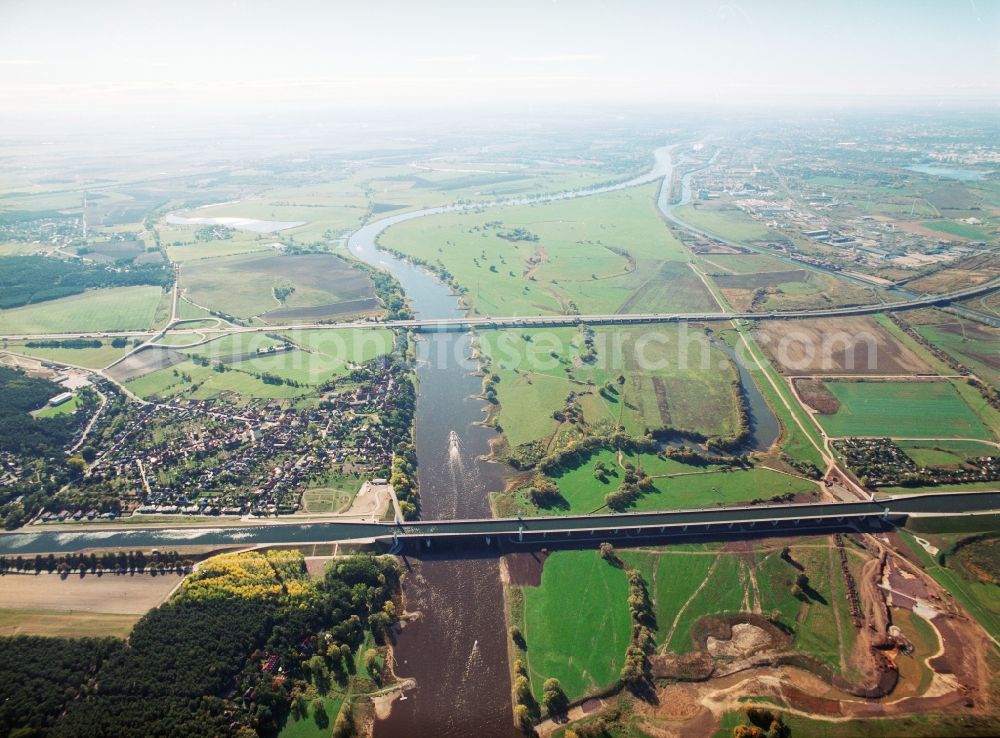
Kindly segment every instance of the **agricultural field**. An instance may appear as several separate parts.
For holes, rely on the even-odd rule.
[[[728,435],[737,431],[738,419],[733,388],[738,373],[724,352],[712,345],[704,332],[685,325],[662,325],[655,329],[599,328],[593,329],[593,356],[588,353],[584,333],[574,328],[559,328],[542,331],[481,331],[477,341],[491,371],[500,378],[495,387],[500,408],[495,419],[512,445],[549,437],[562,425],[552,414],[565,408],[568,396],[573,393],[586,425],[621,424],[629,434],[642,435],[646,430],[670,426],[712,435]],[[616,387],[614,393],[604,387],[610,382]],[[623,385],[616,382],[619,374],[625,378]]]
[[[104,339],[103,344],[100,348],[40,348],[28,347],[23,344],[12,343],[7,346],[10,351],[48,361],[73,365],[91,369],[100,369],[105,367],[119,359],[134,347],[114,348],[110,343],[110,339]]]
[[[0,609],[0,637],[13,636],[37,636],[70,638],[93,637],[109,637],[125,639],[141,616],[100,612],[47,610],[47,609],[5,609]]]
[[[281,239],[274,234],[266,236],[254,233],[234,231],[229,238],[206,240],[199,240],[196,236],[200,226],[162,224],[160,231],[167,255],[172,262],[180,264],[185,268],[193,265],[200,260],[253,254],[274,253],[273,245]]]
[[[726,330],[719,333],[721,340],[745,356],[745,366],[771,409],[779,420],[781,431],[778,447],[779,451],[796,461],[812,464],[819,468],[825,467],[822,439],[817,429],[793,394],[791,389],[746,329],[742,327],[736,330]]]
[[[612,685],[617,680],[631,632],[631,621],[627,604],[628,588],[624,572],[604,561],[595,550],[554,552],[545,559],[540,587],[522,587],[524,605],[522,631],[527,644],[526,665],[536,699],[541,700],[541,688],[546,678],[557,678],[570,700]]]
[[[465,301],[474,312],[484,315],[522,315],[656,311],[671,312],[712,311],[717,309],[712,296],[688,263],[692,257],[664,226],[655,207],[655,186],[646,186],[581,199],[497,208],[482,212],[451,213],[404,222],[384,232],[379,244],[450,275],[452,283],[462,289]]]
[[[92,574],[84,577],[74,574],[63,579],[57,574],[44,573],[36,575],[9,575],[0,577],[0,635],[20,634],[71,637],[111,635],[124,638],[141,616],[164,601],[182,579],[174,573],[164,575],[138,574],[131,576],[106,575],[99,577]]]
[[[360,364],[391,352],[393,347],[393,333],[387,329],[348,329],[334,330],[292,331],[271,334],[255,333],[231,334],[198,346],[182,349],[183,353],[222,363],[233,370],[258,374],[268,374],[302,384],[316,385],[347,373],[352,365]],[[282,349],[285,345],[284,340],[288,340],[294,349],[263,353],[273,348]]]
[[[823,384],[840,405],[834,414],[817,414],[817,418],[827,433],[832,436],[888,436],[922,438],[970,438],[992,440],[993,437],[976,414],[966,403],[953,385],[946,381],[828,381]]]
[[[740,210],[719,201],[709,203],[698,202],[676,208],[675,213],[683,221],[717,236],[739,242],[766,240],[770,235],[769,229]]]
[[[127,381],[125,386],[136,395],[148,399],[166,399],[172,397],[180,397],[197,400],[223,397],[243,403],[255,398],[270,399],[293,399],[315,394],[308,389],[281,384],[269,384],[249,374],[237,371],[220,372],[187,360],[170,367],[157,370]]]
[[[379,307],[370,278],[343,259],[331,254],[283,255],[265,254],[202,260],[188,265],[181,271],[181,283],[185,296],[198,305],[245,320],[256,318],[272,322],[311,321],[339,318],[377,311]]]
[[[930,293],[944,293],[985,283],[1000,276],[1000,264],[995,251],[987,250],[949,264],[943,268],[907,283],[907,289],[917,292]]]
[[[754,333],[754,337],[770,358],[785,375],[860,374],[887,374],[892,375],[925,373],[931,370],[924,361],[898,340],[873,318],[866,316],[797,320],[790,324],[783,321],[761,321]]]
[[[0,310],[0,334],[82,332],[137,330],[147,330],[153,325],[157,309],[163,295],[163,290],[155,286],[134,286],[92,290],[82,294],[12,309]]]
[[[898,441],[897,445],[918,465],[932,467],[959,467],[968,460],[986,455],[993,455],[997,453],[997,447],[991,444],[966,441],[955,441],[936,440],[932,441]]]
[[[995,387],[1000,386],[1000,329],[961,319],[951,315],[934,312],[942,322],[915,326],[915,330],[928,341],[948,354]]]
[[[936,220],[921,223],[921,226],[928,229],[960,238],[966,240],[984,240],[990,237],[983,229],[963,223],[950,220]]]

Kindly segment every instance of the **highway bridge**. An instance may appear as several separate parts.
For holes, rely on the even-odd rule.
[[[760,313],[756,312],[646,313],[579,315],[509,316],[475,316],[441,319],[418,319],[383,321],[358,321],[334,323],[299,323],[253,327],[239,326],[226,326],[215,328],[171,328],[171,334],[188,334],[204,336],[284,330],[354,329],[381,327],[411,329],[419,331],[463,331],[472,328],[489,329],[574,326],[579,324],[600,325],[615,325],[730,321],[735,319],[754,320],[804,319],[863,315],[947,305],[951,303],[984,295],[1000,289],[1000,279],[940,295],[928,295],[904,301],[822,309]],[[0,335],[0,340],[45,340],[79,338],[145,337],[162,335],[167,329],[157,332],[141,331],[16,334]],[[193,321],[177,321],[175,325]]]
[[[828,530],[858,527],[871,530],[901,524],[910,516],[955,516],[1000,511],[1000,490],[990,492],[921,494],[874,501],[758,505],[659,512],[403,522],[363,522],[353,521],[299,522],[290,517],[264,523],[210,523],[175,527],[109,526],[38,526],[0,534],[0,554],[66,553],[91,549],[124,547],[247,546],[302,545],[352,541],[381,544],[393,551],[447,548],[469,553],[586,544],[607,541],[671,540],[697,538],[716,540],[734,537],[778,535],[806,535]]]

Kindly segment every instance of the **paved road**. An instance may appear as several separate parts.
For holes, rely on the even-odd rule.
[[[385,321],[359,321],[335,323],[301,323],[269,326],[186,329],[173,329],[172,334],[203,335],[301,330],[329,330],[383,327],[423,330],[465,330],[472,327],[489,329],[511,327],[552,327],[585,324],[597,325],[648,324],[671,322],[710,322],[735,320],[802,319],[859,315],[908,310],[948,304],[952,302],[988,294],[1000,289],[1000,279],[941,295],[931,295],[903,301],[837,308],[761,313],[748,312],[660,313],[481,317],[468,317],[445,319],[420,319]],[[0,335],[0,340],[35,340],[72,338],[135,337],[159,336],[166,330],[156,333],[145,331],[96,332]]]

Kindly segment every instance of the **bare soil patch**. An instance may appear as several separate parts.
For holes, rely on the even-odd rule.
[[[771,359],[775,361],[784,373],[791,375],[840,374],[883,374],[892,375],[925,373],[931,370],[917,355],[901,344],[875,320],[868,316],[793,321],[766,321],[761,324],[755,335]]]
[[[636,708],[639,713],[667,720],[689,720],[701,712],[703,708],[699,702],[699,691],[695,686],[680,684],[675,684],[657,688],[655,705],[644,701],[636,701]]]
[[[906,288],[921,292],[937,293],[948,292],[967,287],[972,287],[986,282],[1000,275],[1000,265],[991,251],[973,256],[947,268],[908,283]],[[939,236],[943,234],[934,233]]]
[[[189,357],[176,350],[167,348],[149,347],[130,355],[107,370],[107,374],[117,381],[122,382],[139,377],[151,372],[171,367],[184,361]]]
[[[738,623],[732,626],[730,639],[720,639],[710,635],[706,640],[706,648],[710,655],[717,658],[742,658],[750,655],[758,651],[765,650],[773,645],[771,637],[762,629],[748,623]]]
[[[319,321],[334,318],[343,318],[350,315],[369,313],[379,309],[380,305],[378,300],[372,297],[327,304],[312,307],[290,308],[280,308],[269,311],[261,316],[265,320],[272,323],[281,323],[289,321]]]
[[[827,388],[822,381],[813,379],[797,378],[794,382],[796,390],[804,402],[819,413],[825,415],[831,415],[836,414],[840,407],[840,402]]]
[[[512,585],[537,587],[541,586],[541,579],[545,560],[549,554],[542,552],[523,552],[504,555],[504,559],[506,563],[509,578]]]

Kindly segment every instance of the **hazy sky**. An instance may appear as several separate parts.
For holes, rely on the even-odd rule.
[[[1000,3],[983,0],[867,0],[855,2],[775,1],[709,2],[661,0],[320,0],[171,0],[0,0],[0,107],[6,112],[60,110],[86,115],[96,110],[188,111],[200,109],[265,110],[270,106],[319,108],[497,103],[506,106],[569,102],[800,101],[857,96],[878,100],[888,95],[921,96],[932,102],[961,96],[994,97],[1000,93]]]

